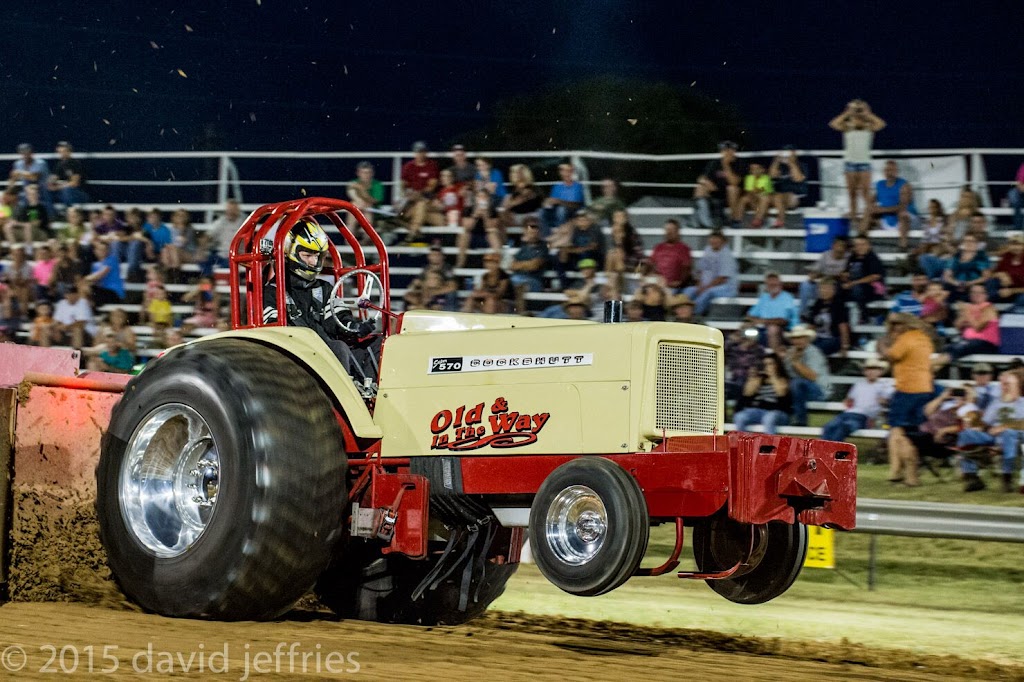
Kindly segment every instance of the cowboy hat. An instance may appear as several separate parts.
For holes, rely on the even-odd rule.
[[[665,307],[670,310],[680,306],[695,306],[694,302],[690,297],[685,294],[678,294],[668,298]]]
[[[813,341],[816,337],[816,331],[808,325],[802,324],[797,324],[785,335],[790,339],[802,337],[808,337]]]
[[[874,357],[865,361],[862,366],[862,369],[881,369],[884,373],[888,368],[888,363],[880,358]]]

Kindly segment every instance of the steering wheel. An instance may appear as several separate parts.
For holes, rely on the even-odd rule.
[[[371,321],[375,323],[381,316],[381,311],[366,307],[365,303],[370,303],[379,308],[385,308],[384,288],[378,275],[373,271],[363,268],[357,268],[347,272],[338,279],[331,292],[327,304],[336,316],[340,310],[346,310],[361,321]],[[361,274],[365,276],[363,288],[355,297],[346,296],[344,287],[347,281]]]

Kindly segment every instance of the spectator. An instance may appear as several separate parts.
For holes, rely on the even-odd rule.
[[[741,211],[749,209],[755,213],[751,226],[755,228],[762,227],[769,208],[774,189],[771,178],[768,174],[763,164],[755,162],[750,164],[749,173],[745,176],[743,186],[743,193],[741,197]]]
[[[189,334],[194,328],[211,328],[216,327],[220,308],[220,294],[209,277],[202,277],[194,287],[182,296],[182,303],[193,303],[193,314],[183,321],[182,327],[184,334]]]
[[[549,197],[543,201],[540,216],[544,238],[550,237],[555,228],[568,222],[583,207],[585,199],[584,189],[582,184],[574,180],[574,170],[571,163],[561,163],[558,167],[560,182],[552,187]]]
[[[540,230],[539,221],[535,218],[530,218],[524,223],[523,234],[519,249],[515,252],[510,267],[511,272],[510,279],[515,290],[517,305],[517,311],[521,313],[526,311],[525,298],[525,292],[539,292],[543,290],[543,276],[548,263],[548,249],[540,238]]]
[[[833,240],[830,250],[823,252],[816,263],[808,269],[808,279],[800,283],[799,287],[800,307],[801,316],[805,314],[810,308],[817,296],[817,282],[824,278],[831,278],[837,281],[846,273],[849,261],[849,240],[843,236],[838,236]]]
[[[959,304],[959,310],[954,325],[961,333],[961,340],[953,344],[938,360],[939,364],[945,364],[971,354],[995,354],[999,352],[1000,340],[999,315],[993,304],[989,302],[985,286],[976,283],[969,288],[969,302]]]
[[[955,209],[949,217],[951,229],[951,238],[955,241],[959,241],[968,232],[972,216],[979,212],[982,204],[979,196],[968,184],[961,189]]]
[[[492,251],[500,251],[501,247],[499,228],[497,222],[497,212],[492,203],[490,194],[484,189],[477,189],[474,194],[474,201],[472,205],[465,207],[462,220],[462,230],[457,237],[458,254],[455,265],[456,269],[465,268],[468,250],[476,239],[485,237]]]
[[[451,147],[451,155],[454,163],[448,168],[452,171],[455,183],[460,186],[471,188],[476,174],[476,169],[473,164],[469,163],[465,147],[461,144],[456,144]]]
[[[534,184],[533,174],[529,167],[523,164],[515,164],[509,170],[509,181],[512,188],[503,201],[501,217],[505,226],[523,225],[526,220],[535,218],[542,205],[543,198]]]
[[[891,363],[896,387],[889,404],[888,419],[891,429],[889,443],[890,467],[888,479],[892,482],[902,482],[909,486],[919,485],[917,473],[918,463],[917,452],[908,436],[924,422],[923,407],[931,400],[934,391],[931,358],[934,348],[931,338],[925,331],[925,323],[913,316],[905,313],[892,313],[887,319],[887,335],[878,341],[878,352]]]
[[[173,243],[173,235],[169,226],[163,222],[161,211],[156,208],[152,208],[147,214],[147,218],[143,228],[143,232],[149,242],[153,255],[159,262],[163,262],[162,252],[165,246]]]
[[[57,259],[48,245],[42,245],[37,249],[35,263],[32,269],[35,290],[35,300],[53,301],[55,297],[55,291],[53,285],[53,276],[57,263]]]
[[[817,333],[814,343],[826,356],[838,353],[844,358],[851,347],[851,332],[848,309],[845,302],[838,296],[838,289],[834,280],[825,278],[819,285],[819,298],[811,308],[805,319]]]
[[[974,393],[968,388],[956,388],[948,387],[926,404],[923,411],[926,419],[918,431],[908,434],[916,450],[918,461],[926,465],[933,458],[947,463],[953,452],[950,447],[955,446],[958,435],[968,417],[979,414],[979,409],[971,401]]]
[[[937,327],[943,325],[947,320],[949,313],[947,302],[950,293],[938,282],[929,282],[926,286],[921,309],[920,315],[921,320],[929,324]]]
[[[1024,426],[1024,399],[1021,394],[1021,381],[1019,372],[1007,371],[1000,374],[1001,395],[991,402],[982,414],[981,423],[976,427],[964,429],[957,438],[957,446],[965,451],[960,466],[965,483],[964,492],[975,492],[983,489],[987,486],[978,476],[978,463],[969,452],[979,446],[998,445],[1001,455],[1002,491],[1006,493],[1013,492],[1013,472],[1020,447],[1022,430]],[[1024,492],[1024,479],[1020,489]]]
[[[12,293],[11,287],[5,282],[0,279],[0,342],[15,342],[22,323],[22,310],[17,299]]]
[[[449,287],[439,271],[433,270],[425,270],[421,277],[411,283],[405,297],[405,310],[410,310],[418,308],[424,308],[432,310],[455,310],[455,293]]]
[[[70,206],[66,211],[66,221],[64,225],[57,230],[57,236],[63,242],[70,242],[81,243],[91,236],[91,230],[85,223],[84,214],[80,208],[76,206]]]
[[[696,307],[695,312],[698,316],[706,315],[713,299],[717,297],[735,297],[738,290],[738,265],[726,242],[724,235],[720,232],[712,232],[708,237],[707,246],[698,262],[698,284],[685,289],[684,293],[695,300]]]
[[[1013,229],[1017,231],[1024,230],[1024,162],[1018,168],[1015,178],[1015,183],[1008,195],[1008,200],[1010,205],[1013,209]]]
[[[375,167],[370,161],[360,161],[356,167],[356,177],[347,185],[346,192],[349,199],[364,215],[369,223],[374,224],[374,213],[385,201],[385,192],[384,185],[375,178]]]
[[[946,214],[941,203],[936,199],[929,199],[927,206],[927,214],[922,225],[922,236],[921,247],[939,243],[944,239],[951,237],[949,219]]]
[[[689,284],[692,266],[692,257],[690,248],[680,240],[680,224],[678,220],[670,218],[664,222],[664,240],[656,245],[652,251],[650,261],[656,273],[664,279],[667,287],[673,290],[677,290]]]
[[[49,347],[53,344],[55,333],[55,324],[52,314],[52,308],[50,304],[46,302],[41,302],[36,305],[34,318],[29,333],[29,344],[34,346]]]
[[[10,252],[11,262],[4,270],[2,276],[4,282],[10,289],[10,295],[18,304],[18,309],[24,313],[28,311],[30,302],[34,301],[35,293],[33,285],[33,269],[26,256],[26,252],[23,246],[17,245],[12,247]]]
[[[560,279],[564,281],[568,269],[578,270],[578,265],[581,260],[590,259],[596,262],[603,262],[605,249],[605,238],[601,229],[596,226],[593,214],[585,209],[580,209],[575,216],[567,244],[558,250],[558,258],[556,264]]]
[[[489,158],[481,156],[475,160],[476,174],[474,178],[476,190],[485,190],[491,198],[491,206],[496,210],[501,206],[507,194],[503,176],[500,170],[494,167],[492,162]]]
[[[943,280],[953,302],[965,300],[969,288],[977,284],[984,286],[985,282],[992,276],[991,264],[987,254],[979,248],[979,242],[975,236],[968,234],[960,241],[960,248],[956,255],[943,274]]]
[[[19,212],[18,199],[18,190],[14,188],[7,188],[0,197],[0,225],[3,231],[3,237],[11,244],[23,243],[30,246],[33,241],[32,224],[28,222],[20,222],[17,217]],[[17,238],[19,230],[21,234],[21,239]]]
[[[53,207],[51,198],[46,184],[49,179],[49,170],[45,160],[34,158],[32,145],[26,143],[18,144],[17,151],[21,158],[17,159],[13,164],[10,176],[10,185],[21,185],[19,201],[24,204],[27,198],[27,189],[29,185],[36,185],[39,190],[38,197],[39,201],[46,209],[48,218],[52,216]]]
[[[798,306],[793,296],[788,292],[784,291],[782,280],[778,273],[770,272],[765,275],[764,288],[757,301],[747,312],[747,321],[762,330],[767,336],[768,347],[776,347],[781,341],[781,333],[799,322]]]
[[[785,351],[784,363],[790,379],[790,389],[792,397],[792,424],[796,426],[807,426],[808,402],[824,400],[831,390],[831,384],[827,360],[824,355],[813,343],[817,332],[805,325],[797,325],[787,335],[792,345]]]
[[[914,272],[911,277],[911,285],[909,289],[898,294],[894,297],[892,306],[890,312],[902,312],[921,317],[923,313],[925,298],[925,294],[929,280],[926,274],[919,272]]]
[[[699,323],[694,314],[695,304],[689,297],[684,294],[678,294],[669,298],[666,304],[666,309],[671,316],[672,321],[680,323],[690,323],[694,324]]]
[[[401,178],[403,197],[400,206],[400,214],[407,222],[409,230],[405,241],[412,245],[424,244],[421,234],[421,230],[426,220],[429,201],[433,196],[439,180],[439,165],[432,159],[428,158],[428,148],[425,142],[417,141],[411,146],[415,157],[403,165],[401,171]]]
[[[197,237],[188,212],[182,208],[173,212],[170,226],[171,242],[163,247],[161,254],[161,263],[170,281],[176,283],[181,283],[183,279],[181,273],[182,265],[194,262],[197,249]]]
[[[649,282],[642,285],[635,296],[634,300],[639,301],[643,307],[643,319],[646,321],[664,321],[666,312],[665,308],[667,299],[667,294],[664,288],[657,284]]]
[[[81,160],[74,158],[72,145],[66,141],[59,141],[56,147],[58,158],[54,174],[48,178],[50,190],[55,193],[58,200],[67,208],[78,204],[89,203],[91,200],[87,192],[87,180],[84,165]]]
[[[82,266],[77,256],[77,243],[69,242],[59,246],[57,250],[57,261],[50,281],[54,296],[59,298],[65,295],[67,291],[77,288]]]
[[[540,313],[538,317],[548,319],[571,319],[582,320],[589,319],[591,312],[591,305],[588,297],[581,292],[572,289],[564,291],[565,301],[549,306]],[[642,317],[642,305],[637,301],[633,301],[625,306],[628,321],[640,321]],[[631,305],[634,310],[635,319],[630,319],[630,309]]]
[[[57,302],[53,316],[58,343],[66,344],[76,349],[81,349],[90,343],[96,332],[95,322],[91,306],[85,294],[87,287],[83,285],[77,288],[71,288],[66,291],[63,298]]]
[[[783,153],[776,156],[769,167],[769,173],[774,189],[772,200],[778,214],[773,226],[777,228],[784,227],[786,212],[797,208],[802,200],[808,195],[807,172],[806,166],[799,161],[793,145],[788,145],[783,148]]]
[[[225,268],[229,266],[228,256],[231,243],[235,235],[246,219],[241,213],[238,199],[228,198],[225,202],[223,214],[211,224],[208,233],[210,240],[210,254],[203,263],[200,271],[202,276],[212,277],[216,268]]]
[[[644,254],[642,239],[634,226],[630,223],[628,212],[624,209],[613,212],[610,230],[611,234],[611,244],[606,254],[604,268],[606,273],[615,280],[620,293],[624,288],[623,278],[626,272],[634,272],[643,260]]]
[[[863,378],[856,381],[850,389],[844,402],[845,410],[831,420],[823,427],[822,436],[824,440],[840,442],[844,441],[853,433],[861,429],[869,428],[881,413],[884,403],[888,401],[893,389],[892,384],[881,379],[887,368],[887,363],[877,358],[871,358],[862,365]]]
[[[463,187],[456,183],[453,171],[449,168],[441,171],[439,177],[440,185],[434,199],[430,201],[432,205],[429,213],[438,213],[443,214],[445,223],[450,226],[458,226],[464,210],[463,193]]]
[[[84,280],[92,286],[93,302],[97,309],[101,309],[104,305],[122,302],[125,295],[124,283],[121,274],[119,261],[109,248],[107,242],[99,241],[93,245],[95,260],[92,265],[91,272]]]
[[[972,372],[973,386],[967,385],[973,389],[974,394],[973,399],[973,403],[982,413],[994,399],[997,399],[1000,393],[1000,384],[993,382],[993,369],[991,365],[987,363],[977,363],[972,368]]]
[[[108,333],[104,339],[104,343],[97,348],[92,349],[91,353],[92,357],[89,363],[89,369],[117,373],[130,373],[135,363],[135,358],[131,351],[123,347],[115,335]]]
[[[725,365],[726,369],[725,394],[727,400],[740,400],[749,375],[752,369],[760,366],[761,361],[765,354],[765,348],[759,343],[757,330],[750,327],[742,327],[726,337],[724,348]]]
[[[635,299],[628,302],[624,305],[624,322],[640,322],[644,321],[644,308],[642,303],[638,300]]]
[[[991,293],[996,295],[991,297],[1003,302],[1013,302],[1015,306],[1024,305],[1024,233],[1014,232],[1007,235],[1005,249],[996,266],[993,275],[985,284]]]
[[[602,224],[610,223],[614,212],[627,209],[624,202],[618,197],[620,186],[617,180],[610,178],[606,178],[601,181],[601,196],[593,200],[587,208],[591,211]]]
[[[121,262],[127,263],[127,273],[128,281],[135,282],[142,282],[144,278],[143,268],[142,267],[146,254],[153,252],[153,248],[144,231],[144,217],[142,211],[136,208],[131,208],[126,213],[125,230],[117,235],[117,239],[111,241],[111,247],[115,252]]]
[[[137,348],[137,338],[133,330],[129,324],[127,313],[121,308],[115,308],[109,314],[108,320],[100,335],[107,338],[112,335],[118,342],[120,346],[133,354]]]
[[[15,227],[20,226],[26,237],[26,243],[30,244],[37,237],[47,239],[55,236],[50,220],[49,208],[42,202],[39,185],[29,184],[24,187],[25,200],[14,212]]]
[[[969,219],[967,233],[963,236],[974,236],[977,240],[979,244],[979,249],[985,251],[987,248],[989,239],[988,230],[988,220],[984,214],[979,211],[973,214]]]
[[[841,285],[846,297],[857,304],[861,320],[868,320],[868,304],[883,297],[885,293],[885,268],[881,260],[873,250],[871,243],[866,236],[860,235],[853,239],[853,253],[848,260],[846,272],[840,276]]]
[[[739,431],[747,431],[752,425],[763,424],[765,434],[776,434],[779,427],[788,424],[791,401],[791,385],[785,368],[781,366],[778,358],[771,353],[763,358],[757,372],[749,372],[741,397],[738,402],[738,410],[734,416],[735,428]]]
[[[118,218],[117,211],[113,206],[108,204],[102,209],[98,220],[94,220],[92,224],[92,230],[94,234],[111,244],[122,235],[128,233],[128,228],[126,224]],[[113,246],[111,250],[116,250]]]
[[[488,314],[498,314],[506,312],[508,302],[512,296],[512,285],[510,277],[501,267],[501,256],[497,253],[489,253],[484,256],[483,260],[485,271],[480,277],[476,285],[467,298],[464,308],[464,312],[480,312]]]
[[[703,172],[697,179],[694,195],[697,221],[700,226],[709,229],[715,229],[714,206],[727,208],[731,227],[739,227],[742,216],[741,191],[744,175],[744,168],[737,156],[737,144],[730,141],[722,141],[718,146],[721,158],[710,160]]]
[[[849,216],[852,221],[858,216],[858,197],[863,200],[866,212],[869,204],[871,172],[871,159],[874,134],[885,127],[885,122],[872,112],[869,105],[864,100],[856,99],[848,103],[844,111],[829,122],[829,127],[843,133],[844,153],[844,167],[849,203]]]
[[[917,262],[919,267],[927,276],[931,280],[941,280],[944,272],[951,264],[956,251],[949,239],[944,239],[939,242],[924,245],[922,252],[918,257]]]
[[[917,229],[920,224],[920,218],[914,202],[912,185],[898,175],[898,164],[890,159],[884,166],[884,179],[876,181],[871,202],[865,213],[861,229],[861,233],[867,233],[876,220],[880,221],[880,228],[885,229],[899,229],[899,249],[906,250],[909,245],[908,238],[910,229]]]
[[[156,329],[164,329],[173,326],[174,320],[172,305],[168,298],[167,291],[163,286],[159,286],[154,290],[145,307],[146,317],[150,324]]]

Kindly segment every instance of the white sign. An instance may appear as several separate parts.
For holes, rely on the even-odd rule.
[[[555,354],[493,355],[430,357],[428,374],[477,372],[516,369],[559,368],[593,365],[593,353],[561,353]]]

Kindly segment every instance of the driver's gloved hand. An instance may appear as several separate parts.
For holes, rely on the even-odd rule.
[[[369,321],[364,321],[359,324],[358,333],[358,337],[364,337],[374,333],[376,330],[376,326],[373,322]]]

